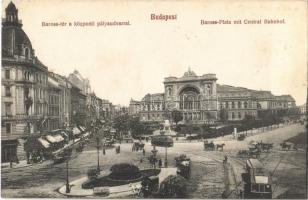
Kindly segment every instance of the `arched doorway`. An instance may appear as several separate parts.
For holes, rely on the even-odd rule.
[[[196,88],[191,86],[187,86],[181,90],[179,94],[180,100],[180,109],[183,110],[199,110],[200,108],[200,102],[201,98],[199,90]]]

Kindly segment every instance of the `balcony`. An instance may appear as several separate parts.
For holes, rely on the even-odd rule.
[[[34,115],[18,114],[16,115],[8,114],[6,115],[1,116],[3,120],[38,120],[43,118],[43,115]]]
[[[13,103],[13,99],[11,95],[2,97],[3,98],[3,102],[6,103]]]
[[[6,19],[6,18],[2,18],[2,22],[4,23],[8,23],[11,22]],[[18,20],[18,23],[21,24],[22,24],[22,20]]]

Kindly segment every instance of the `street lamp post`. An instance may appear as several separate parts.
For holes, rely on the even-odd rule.
[[[167,155],[167,147],[165,147],[165,168],[166,168],[168,164]]]
[[[100,148],[99,143],[99,137],[96,138],[97,144],[97,173],[100,174],[100,169],[99,156],[99,146]]]
[[[69,159],[67,159],[66,164],[67,171],[65,172],[67,172],[66,175],[66,193],[70,193],[69,177],[69,167],[68,162],[69,164]]]
[[[155,145],[153,146],[153,150],[152,150],[154,162],[153,161],[154,165],[154,169],[156,169],[156,157],[157,151]]]

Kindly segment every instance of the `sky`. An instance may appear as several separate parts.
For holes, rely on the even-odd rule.
[[[116,104],[128,105],[131,98],[139,100],[148,93],[164,93],[163,79],[168,76],[180,77],[190,68],[198,75],[209,73],[215,73],[218,79],[217,83],[243,87],[259,90],[270,90],[274,95],[291,94],[295,99],[298,106],[306,102],[307,84],[307,18],[306,1],[232,1],[228,0],[208,1],[195,0],[191,1],[133,1],[63,0],[14,0],[24,29],[31,41],[37,57],[47,66],[49,70],[66,76],[76,69],[85,77],[89,79],[93,91],[101,98],[107,99]],[[130,22],[131,26],[89,27],[82,27],[70,26],[60,27],[42,26],[42,22],[51,22],[126,21]],[[201,25],[200,20],[247,20],[284,19],[286,24],[235,24]],[[177,19],[165,21],[151,20],[151,14],[177,15]],[[2,4],[2,17],[4,17],[4,10],[10,1],[4,0]]]

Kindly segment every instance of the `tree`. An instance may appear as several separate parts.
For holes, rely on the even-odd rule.
[[[129,115],[127,114],[123,114],[125,115],[120,115],[115,118],[113,124],[114,124],[114,128],[121,134],[124,132],[128,131],[129,129]]]
[[[115,164],[110,168],[111,174],[108,176],[117,179],[124,180],[128,180],[132,178],[136,178],[140,177],[140,172],[139,168],[135,165],[128,163],[117,163],[119,164]]]
[[[256,121],[254,116],[250,115],[246,114],[248,115],[245,115],[245,117],[242,121],[242,126],[246,132],[247,135],[247,130],[251,129],[256,126]]]
[[[181,112],[178,110],[173,110],[171,113],[172,120],[176,123],[176,127],[178,123],[179,122],[183,120],[183,116]]]
[[[227,122],[228,118],[228,113],[226,109],[224,108],[222,108],[219,112],[219,116],[221,121],[223,122]]]
[[[179,175],[173,176],[175,175],[170,175],[163,181],[162,182],[160,187],[159,192],[161,198],[185,198],[187,194],[187,186],[188,184],[186,179]]]

